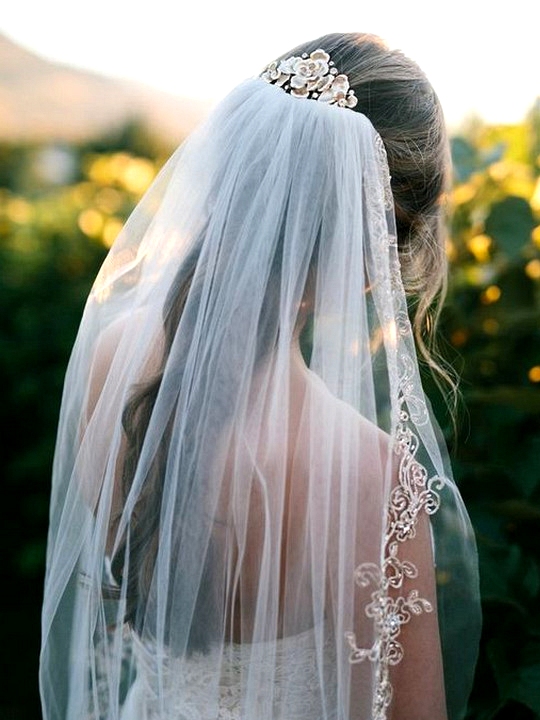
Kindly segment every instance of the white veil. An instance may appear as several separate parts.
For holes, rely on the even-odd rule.
[[[390,180],[382,141],[367,118],[357,111],[296,98],[258,77],[237,87],[168,162],[127,223],[103,265],[88,300],[66,377],[55,460],[43,619],[41,691],[45,719],[288,720],[462,717],[472,681],[479,627],[476,557],[473,534],[423,393],[400,273]]]

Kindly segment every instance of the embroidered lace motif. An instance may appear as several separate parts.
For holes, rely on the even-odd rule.
[[[414,563],[402,557],[401,550],[406,550],[406,542],[416,536],[418,519],[422,513],[433,515],[440,507],[439,491],[446,485],[446,479],[437,475],[430,477],[426,469],[416,458],[420,445],[419,440],[412,427],[427,424],[428,416],[425,402],[416,389],[422,387],[412,357],[413,349],[410,324],[404,298],[397,248],[397,237],[388,234],[388,221],[385,213],[393,213],[393,203],[385,149],[381,138],[377,135],[376,144],[378,157],[379,183],[370,190],[377,195],[370,207],[384,209],[373,218],[389,261],[388,269],[380,269],[379,284],[386,296],[384,306],[388,311],[385,328],[388,363],[395,362],[398,380],[394,393],[398,415],[393,438],[393,450],[398,458],[397,484],[390,492],[387,508],[384,541],[384,556],[381,565],[368,562],[359,565],[354,572],[354,580],[361,588],[374,587],[371,598],[365,609],[365,615],[373,620],[376,639],[371,647],[365,648],[358,647],[354,632],[347,632],[345,636],[351,649],[349,659],[352,664],[366,661],[374,663],[376,676],[376,689],[373,700],[372,720],[386,720],[393,693],[390,677],[390,668],[403,660],[405,651],[399,640],[402,626],[423,613],[433,611],[432,602],[419,596],[418,590],[414,589],[405,594],[398,594],[406,579],[418,578],[418,569]]]
[[[358,101],[354,92],[350,87],[348,77],[344,74],[339,74],[328,53],[321,49],[317,49],[309,55],[305,53],[300,57],[292,56],[278,62],[274,61],[267,66],[260,76],[269,83],[277,85],[293,96],[300,98],[312,99],[346,108],[354,108]]]

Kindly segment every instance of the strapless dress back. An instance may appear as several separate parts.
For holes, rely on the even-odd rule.
[[[133,641],[137,676],[129,691],[122,709],[121,720],[324,720],[332,720],[335,716],[336,698],[335,657],[332,643],[328,633],[312,629],[300,634],[283,638],[276,641],[250,644],[229,644],[221,651],[215,650],[208,653],[194,653],[186,658],[168,658],[161,664],[162,672],[158,673],[155,652],[136,637]]]

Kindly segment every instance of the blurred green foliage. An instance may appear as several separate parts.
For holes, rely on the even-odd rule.
[[[37,688],[37,662],[40,638],[39,622],[47,530],[51,464],[64,374],[87,294],[108,248],[125,220],[171,150],[133,123],[114,135],[79,146],[0,144],[0,375],[4,380],[0,410],[3,502],[0,529],[0,553],[5,560],[0,640],[5,665],[0,673],[0,720],[36,720],[41,717]]]
[[[440,332],[455,348],[454,363],[462,379],[463,406],[453,460],[454,471],[475,527],[479,551],[484,621],[482,646],[469,717],[480,720],[495,718],[513,720],[540,717],[540,104],[536,105],[524,123],[515,127],[487,127],[472,123],[465,134],[452,140],[456,182],[449,200],[451,215],[449,253],[451,264],[451,283]]]
[[[448,339],[449,356],[462,378],[463,406],[455,436],[440,396],[434,395],[435,409],[454,448],[453,467],[477,531],[484,612],[484,633],[469,717],[476,720],[517,720],[540,717],[540,105],[536,106],[521,126],[487,127],[476,121],[452,141],[456,180],[448,199],[451,232],[448,247],[451,270],[450,290],[442,320],[442,336]],[[0,544],[7,568],[4,597],[0,641],[9,664],[0,675],[5,686],[0,694],[0,720],[40,718],[36,684],[39,626],[52,455],[64,372],[88,291],[99,266],[124,221],[171,150],[134,122],[114,135],[77,146],[0,144],[0,369],[4,382],[1,405],[3,496]]]

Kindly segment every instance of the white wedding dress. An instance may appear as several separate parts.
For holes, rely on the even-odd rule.
[[[233,643],[226,647],[222,660],[218,693],[211,693],[217,657],[216,652],[192,654],[189,658],[168,660],[166,664],[166,675],[161,679],[166,690],[163,696],[165,709],[161,712],[158,688],[160,683],[156,670],[156,658],[152,650],[133,635],[133,650],[136,668],[136,678],[129,690],[121,712],[121,720],[219,720],[241,720],[248,674],[254,670],[250,665],[252,654],[257,654],[257,670],[262,676],[273,677],[273,693],[266,691],[250,706],[256,711],[258,701],[262,716],[267,712],[268,699],[273,696],[273,717],[277,720],[330,720],[335,716],[327,711],[335,706],[335,660],[329,634],[325,631],[325,642],[322,651],[325,678],[324,686],[329,691],[323,701],[320,692],[320,658],[315,630],[311,629],[297,635],[289,636],[269,643],[245,644]],[[218,707],[208,698],[218,697]]]

